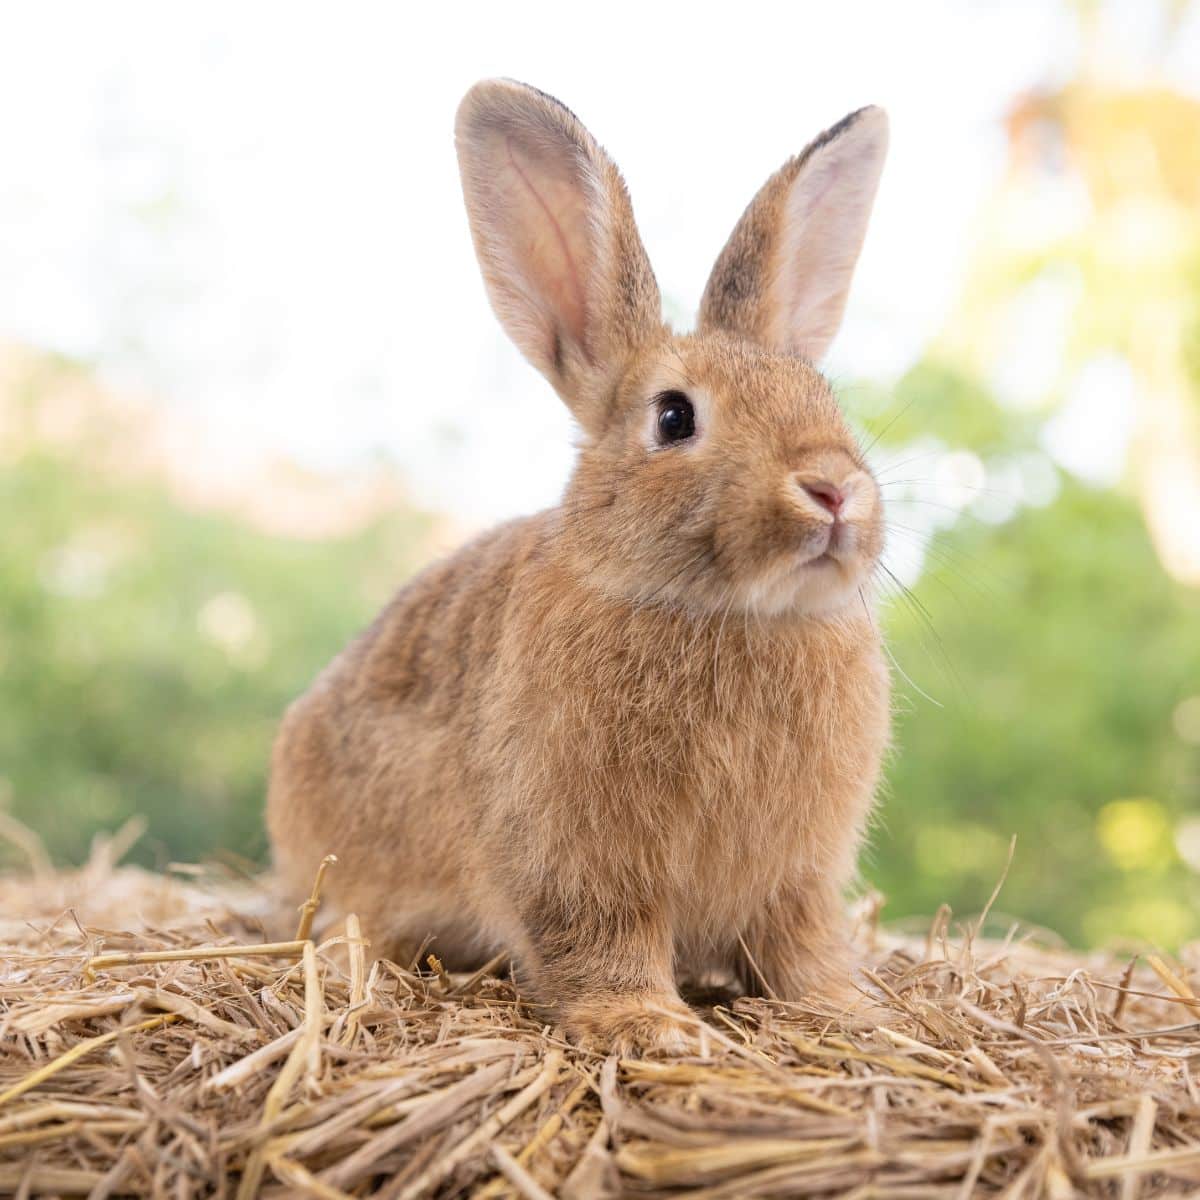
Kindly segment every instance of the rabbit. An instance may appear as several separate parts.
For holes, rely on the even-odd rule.
[[[838,330],[882,169],[889,127],[882,109],[863,107],[824,132],[766,182],[740,218],[707,281],[694,334],[669,329],[621,174],[573,113],[550,95],[511,80],[486,80],[469,89],[456,115],[456,143],[468,220],[490,303],[508,335],[566,403],[581,432],[577,461],[559,507],[497,527],[416,576],[286,713],[274,748],[267,816],[277,869],[293,892],[305,893],[321,856],[339,856],[326,887],[335,912],[357,912],[374,953],[410,957],[428,936],[444,961],[465,968],[507,950],[523,988],[572,1038],[629,1052],[691,1044],[698,1020],[681,997],[679,981],[724,971],[742,990],[785,1000],[854,995],[844,906],[890,733],[889,675],[868,586],[884,544],[881,493],[825,379],[814,366]]]

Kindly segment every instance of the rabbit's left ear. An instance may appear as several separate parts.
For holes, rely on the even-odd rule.
[[[462,101],[457,117],[456,140],[465,199],[477,253],[492,306],[509,335],[530,362],[547,377],[586,429],[599,423],[611,381],[635,347],[662,331],[660,294],[635,225],[628,194],[614,164],[573,114],[561,103],[536,89],[507,80],[488,80],[475,85]]]
[[[853,272],[863,243],[887,148],[889,124],[882,108],[868,107],[853,113],[814,140],[805,151],[770,178],[745,211],[713,268],[700,306],[700,331],[724,330],[773,349],[796,352],[816,362],[823,356],[841,324]]]

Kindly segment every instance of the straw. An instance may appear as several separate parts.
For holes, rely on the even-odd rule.
[[[627,1195],[717,1200],[754,1196],[874,1197],[1091,1196],[1133,1200],[1200,1193],[1200,1103],[1192,1070],[1200,1054],[1200,1000],[1193,989],[1200,947],[1183,947],[1175,956],[1086,954],[1040,945],[1028,934],[989,941],[978,918],[958,924],[943,912],[927,937],[892,934],[874,920],[877,904],[859,922],[863,998],[852,1012],[811,997],[729,999],[694,1011],[695,1037],[687,1050],[616,1059],[574,1045],[512,981],[504,955],[466,972],[422,952],[407,965],[370,959],[370,931],[355,915],[330,928],[315,885],[299,925],[270,889],[204,866],[163,876],[115,864],[128,835],[101,843],[80,871],[54,871],[26,838],[32,871],[0,879],[0,1192],[28,1194],[268,1197],[519,1200]]]

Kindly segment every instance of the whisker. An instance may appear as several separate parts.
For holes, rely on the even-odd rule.
[[[909,536],[929,556],[939,565],[958,574],[962,581],[978,589],[990,599],[994,601],[999,599],[996,588],[1008,588],[1008,581],[994,572],[983,558],[957,545],[949,545],[937,539],[936,534],[899,524],[889,520],[884,522],[886,531]],[[971,567],[982,574],[990,575],[995,588],[983,581],[975,579],[959,570],[955,561],[955,556],[967,561]]]
[[[891,571],[881,560],[876,565],[876,569],[884,572],[899,591],[898,596],[918,619],[936,643],[947,677],[960,693],[965,696],[966,690],[945,648],[943,640],[938,632],[928,609],[920,598]],[[932,658],[936,657],[932,653],[926,640],[921,636],[920,641]]]
[[[917,399],[917,395],[915,394],[903,406],[873,438],[861,452],[864,459],[887,432],[891,430],[898,420],[910,409]]]
[[[886,654],[892,665],[909,686],[913,688],[919,695],[938,708],[945,708],[943,704],[920,687],[907,673],[897,660],[885,638],[882,644]]]
[[[906,497],[902,499],[893,500],[888,503],[894,506],[904,506],[910,504],[920,504],[935,507],[954,514],[956,516],[979,522],[981,518],[965,509],[949,504],[920,497]]]
[[[1019,497],[1011,493],[955,481],[911,478],[899,480],[888,480],[878,484],[879,488],[907,485],[925,485],[929,486],[957,488],[968,491],[997,496],[1015,502],[1019,502]]]
[[[928,620],[932,619],[927,609],[923,603],[910,588],[899,579],[886,565],[880,562],[879,567],[888,575],[898,588],[906,594]]]
[[[923,552],[934,559],[935,569],[923,572],[923,576],[943,589],[966,614],[970,614],[966,604],[958,592],[938,573],[943,570],[952,572],[963,584],[972,588],[981,597],[993,601],[997,600],[996,594],[957,570],[953,564],[937,556],[938,547],[916,540]]]
[[[907,458],[899,461],[886,463],[875,472],[876,478],[880,479],[884,477],[890,472],[935,455],[940,455],[947,452],[944,448],[940,447]]]
[[[860,584],[857,590],[859,597],[863,607],[864,613],[873,632],[876,631],[876,624],[873,615],[867,602],[864,590],[864,586]]]

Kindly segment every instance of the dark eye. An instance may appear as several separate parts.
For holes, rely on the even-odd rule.
[[[657,397],[658,415],[657,425],[659,440],[664,444],[675,443],[691,437],[695,431],[694,409],[691,402],[684,393],[677,391],[668,391]]]

